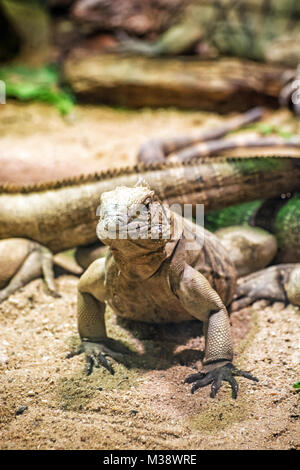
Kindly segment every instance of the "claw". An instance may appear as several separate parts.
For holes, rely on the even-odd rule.
[[[114,374],[114,370],[111,364],[107,358],[106,358],[105,354],[100,352],[98,353],[93,352],[91,356],[86,356],[89,357],[91,359],[92,363],[92,369],[94,364],[98,369],[101,365],[102,366],[108,370],[112,375]],[[92,371],[91,369],[91,371],[90,374]]]
[[[86,356],[86,375],[88,376],[92,373],[93,369],[93,360],[90,356]]]
[[[194,394],[197,389],[204,386],[208,385],[213,382],[213,378],[209,375],[211,374],[206,374],[206,376],[200,380],[197,380],[193,386],[191,390],[191,393]]]
[[[198,389],[206,386],[212,383],[210,397],[214,398],[221,387],[222,381],[226,381],[230,384],[232,391],[232,398],[236,399],[238,392],[238,384],[234,377],[235,376],[241,376],[254,381],[258,382],[258,379],[251,374],[247,372],[242,371],[236,368],[232,363],[228,363],[211,371],[207,373],[201,373],[193,374],[189,376],[185,379],[184,383],[190,383],[195,382],[191,390],[192,395]]]
[[[195,373],[197,374],[192,374],[187,377],[184,381],[184,383],[191,383],[197,380],[203,379],[202,378],[206,375],[203,373]]]
[[[78,353],[85,352],[86,358],[86,375],[90,375],[93,371],[94,367],[98,368],[101,366],[108,370],[113,376],[114,373],[114,369],[109,361],[106,357],[106,355],[111,355],[109,356],[114,357],[114,352],[105,347],[104,344],[95,342],[95,343],[88,341],[83,341],[81,347],[79,348]]]
[[[235,368],[234,375],[237,376],[241,376],[246,378],[250,380],[258,382],[260,380],[251,374],[247,372],[243,371],[240,370]]]
[[[70,358],[85,352],[86,360],[86,364],[85,371],[86,375],[90,375],[93,371],[94,367],[98,368],[102,366],[106,369],[113,375],[114,371],[113,367],[111,363],[107,358],[108,356],[119,362],[124,362],[123,354],[128,354],[129,350],[124,346],[116,341],[109,338],[105,338],[103,342],[95,342],[84,340],[81,344],[78,349],[70,352],[66,354],[66,358]]]
[[[238,388],[238,384],[232,375],[227,377],[223,377],[225,378],[223,380],[228,382],[230,384],[232,391],[232,398],[235,399],[237,398]]]
[[[221,387],[222,383],[222,380],[220,376],[212,383],[210,397],[214,399],[217,393]]]

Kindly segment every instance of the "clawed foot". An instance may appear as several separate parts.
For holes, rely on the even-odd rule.
[[[114,370],[110,362],[107,358],[107,356],[112,358],[118,362],[123,362],[123,358],[124,354],[128,354],[129,350],[124,346],[120,343],[110,338],[107,338],[101,342],[83,341],[78,349],[67,354],[66,358],[70,358],[81,353],[85,353],[86,361],[86,375],[90,375],[93,371],[94,367],[99,367],[101,366],[105,368],[112,374],[114,374]]]
[[[0,304],[4,301],[8,299],[9,297],[20,289],[24,287],[23,285],[18,286],[20,285],[15,286],[13,285],[9,285],[8,287],[1,290],[0,291]],[[62,297],[60,293],[58,292],[53,288],[46,285],[47,289],[47,293],[53,297],[54,298],[60,298]]]
[[[185,380],[184,383],[194,383],[190,392],[193,393],[198,389],[207,385],[211,384],[211,390],[210,397],[213,398],[215,397],[221,386],[223,381],[229,382],[232,389],[232,398],[236,399],[238,391],[238,384],[233,376],[241,376],[254,381],[258,382],[258,379],[247,372],[242,371],[236,368],[232,363],[229,363],[224,365],[206,373],[198,373],[189,375]]]
[[[4,265],[8,265],[13,264],[12,272],[8,271],[10,275],[6,274],[3,279],[7,284],[0,292],[0,303],[35,279],[42,277],[47,287],[48,293],[54,297],[61,297],[55,288],[53,264],[53,254],[45,247],[36,242],[30,242],[25,239],[8,239],[1,241],[2,251],[2,261]],[[16,258],[12,259],[10,254],[16,252]]]
[[[286,303],[287,300],[284,288],[284,281],[287,275],[283,265],[276,265],[264,269],[239,279],[232,304],[230,310],[233,311],[244,308],[259,300],[264,300],[269,303],[280,302]]]

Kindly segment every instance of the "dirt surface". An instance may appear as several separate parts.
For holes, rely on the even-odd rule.
[[[240,387],[238,399],[232,400],[229,386],[224,385],[215,399],[210,399],[208,387],[190,395],[190,385],[182,384],[185,377],[199,367],[203,348],[201,324],[197,322],[160,326],[120,321],[108,310],[107,319],[109,335],[124,342],[133,351],[123,364],[114,364],[115,376],[98,368],[89,378],[84,375],[84,359],[81,355],[66,360],[65,354],[79,343],[76,327],[76,277],[64,275],[56,279],[61,298],[52,298],[45,292],[42,280],[34,281],[0,305],[0,449],[291,449],[300,448],[299,396],[292,386],[300,378],[300,333],[299,308],[278,304],[268,307],[262,302],[232,315],[232,329],[235,345],[235,364],[259,377],[259,383],[238,379]],[[132,163],[140,144],[149,137],[196,131],[202,125],[214,125],[219,118],[210,114],[180,112],[172,110],[130,112],[105,108],[80,108],[67,120],[62,118],[51,108],[41,105],[21,105],[11,103],[0,108],[1,135],[0,140],[1,181],[23,181],[22,169],[26,168],[28,181],[46,177],[50,174],[55,177],[93,169]],[[290,130],[296,127],[286,112],[278,112],[268,118],[273,122]]]

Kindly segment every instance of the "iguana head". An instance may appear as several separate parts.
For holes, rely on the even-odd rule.
[[[103,193],[101,197],[98,213],[100,217],[97,229],[97,236],[106,244],[112,246],[120,245],[120,241],[124,241],[151,248],[163,244],[170,238],[170,212],[164,207],[144,180],[139,180],[135,187],[118,187],[112,191]]]

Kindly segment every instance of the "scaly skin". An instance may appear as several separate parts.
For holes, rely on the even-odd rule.
[[[292,197],[283,199],[279,197],[271,200],[267,200],[254,201],[230,207],[217,211],[213,211],[206,215],[205,226],[210,231],[218,233],[219,229],[238,225],[255,226],[261,227],[273,233],[277,239],[278,245],[278,252],[276,257],[276,261],[282,263],[300,262],[300,193],[295,193]]]
[[[215,234],[230,254],[230,257],[236,268],[239,277],[244,276],[264,268],[269,265],[274,258],[278,248],[276,237],[268,232],[258,227],[242,226],[238,225],[223,228],[218,230]]]
[[[162,201],[172,204],[204,204],[207,211],[225,207],[240,202],[253,200],[264,197],[273,197],[281,193],[296,190],[300,185],[300,157],[273,157],[213,158],[198,161],[192,160],[181,163],[170,162],[136,166],[52,183],[24,187],[4,186],[0,187],[0,239],[15,237],[27,238],[38,242],[55,253],[64,250],[96,241],[96,211],[101,194],[121,185],[134,186],[139,175],[144,177]]]
[[[104,318],[106,302],[118,315],[128,318],[148,322],[179,322],[195,318],[204,322],[205,340],[205,352],[203,372],[187,377],[186,383],[195,382],[191,391],[212,383],[211,397],[215,396],[223,380],[228,381],[232,388],[233,397],[236,398],[238,387],[233,375],[240,375],[253,380],[258,380],[248,373],[237,370],[232,363],[233,353],[229,320],[226,307],[232,300],[236,284],[236,272],[225,249],[215,236],[162,206],[152,190],[142,182],[133,188],[119,187],[112,191],[102,194],[100,216],[97,231],[98,236],[109,248],[106,260],[102,258],[93,262],[80,279],[78,290],[78,329],[83,343],[78,352],[85,352],[87,363],[87,373],[91,373],[94,365],[103,365],[113,374],[113,368],[106,358],[107,355],[119,360],[120,354],[120,347],[107,337]],[[138,224],[140,230],[137,236],[135,228]]]
[[[278,247],[276,237],[268,232],[258,227],[240,226],[234,226],[230,227],[226,227],[217,231],[216,234],[222,244],[230,254],[230,258],[234,265],[239,277],[243,276],[264,268],[272,261],[275,256]],[[76,260],[83,269],[87,269],[90,264],[97,259],[106,256],[107,248],[98,242],[91,245],[77,248],[75,255]]]

